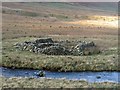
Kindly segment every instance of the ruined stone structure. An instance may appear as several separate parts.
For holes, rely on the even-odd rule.
[[[55,43],[51,38],[41,38],[43,39],[38,39],[32,42],[28,41],[22,42],[24,43],[19,43],[15,44],[15,47],[20,50],[33,52],[35,53],[39,53],[49,55],[78,55],[76,56],[85,55],[89,55],[96,54],[100,53],[100,51],[98,47],[96,46],[94,42],[86,42],[84,41],[79,43],[75,46],[71,47],[71,49],[65,48],[68,46],[64,46],[59,43]]]

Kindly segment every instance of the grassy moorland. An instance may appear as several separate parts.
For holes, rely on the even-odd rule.
[[[117,71],[118,69],[118,38],[117,15],[115,7],[110,6],[115,3],[104,3],[99,4],[91,3],[55,3],[2,3],[3,7],[2,16],[2,60],[0,60],[0,66],[20,68],[43,69],[53,71],[88,71],[86,70],[93,71]],[[18,42],[31,41],[43,37],[50,37],[55,41],[65,41],[67,40],[76,44],[76,42],[81,41],[93,41],[99,46],[102,53],[94,55],[86,56],[63,56],[59,55],[59,56],[39,54],[32,53],[25,51],[16,50],[13,45]],[[107,83],[99,83],[89,84],[85,81],[59,80],[50,79],[45,79],[17,78],[10,78],[0,77],[3,79],[4,83],[3,82],[3,87],[62,87],[84,87],[82,88],[89,87],[117,87],[117,84],[113,83],[105,82]],[[112,5],[115,6],[117,5]]]

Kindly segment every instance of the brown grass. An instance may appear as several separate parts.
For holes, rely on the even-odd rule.
[[[108,88],[118,88],[118,86],[120,86],[119,84],[110,82],[98,83],[89,83],[83,80],[74,81],[74,80],[58,79],[53,79],[37,78],[38,79],[32,78],[24,78],[18,77],[20,78],[12,77],[14,78],[9,78],[0,77],[1,78],[2,78],[3,84],[2,82],[2,87],[5,88],[61,88],[63,90],[62,88],[103,88],[102,90],[105,90],[104,88],[107,88],[105,89],[108,90]]]

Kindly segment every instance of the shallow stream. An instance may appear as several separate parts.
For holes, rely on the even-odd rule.
[[[71,80],[85,80],[89,82],[107,82],[105,81],[114,82],[120,82],[120,79],[119,81],[118,77],[120,74],[120,72],[105,72],[107,71],[101,72],[57,72],[43,71],[45,72],[45,76],[46,78],[50,78],[54,79],[63,78]],[[12,77],[28,77],[41,78],[39,77],[35,74],[39,72],[39,70],[23,69],[12,69],[1,67],[0,66],[0,71],[2,71],[0,74],[0,76],[9,77],[7,78]]]

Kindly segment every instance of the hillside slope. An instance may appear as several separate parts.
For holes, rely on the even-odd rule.
[[[118,20],[117,22],[117,3],[72,3],[43,3],[29,2],[25,3],[11,2],[5,2],[2,4],[3,20],[3,38],[23,37],[24,36],[32,36],[51,35],[79,35],[84,36],[103,35],[116,35],[118,34],[116,28],[118,27],[117,24]]]
[[[80,2],[82,3],[3,3],[3,7],[4,13],[6,9],[8,14],[12,14],[12,13],[14,14],[26,16],[32,16],[49,17],[55,17],[59,19],[63,18],[64,19],[74,19],[76,15],[81,16],[88,14],[87,15],[115,15],[117,14],[117,3],[94,3],[96,2],[92,3],[84,3]]]

